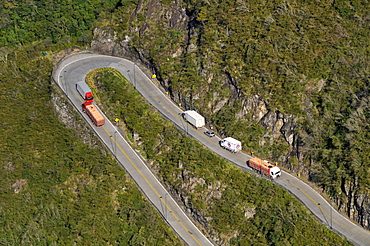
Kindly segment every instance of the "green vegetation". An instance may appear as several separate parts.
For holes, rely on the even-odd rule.
[[[365,0],[325,2],[321,1],[198,1],[186,0],[175,3],[169,1],[139,2],[135,0],[41,1],[16,1],[2,0],[0,11],[0,96],[2,100],[1,115],[0,168],[0,244],[10,245],[29,244],[104,244],[103,240],[110,243],[163,245],[177,243],[176,238],[138,192],[100,145],[92,148],[75,137],[75,131],[68,129],[58,121],[49,94],[55,92],[49,81],[51,66],[50,60],[52,51],[76,45],[86,47],[91,40],[93,28],[98,27],[108,31],[115,31],[116,41],[125,40],[127,35],[134,38],[128,45],[155,69],[157,77],[176,99],[186,107],[198,109],[217,130],[226,135],[238,134],[247,149],[275,160],[292,150],[281,138],[259,145],[266,136],[264,128],[253,119],[255,113],[249,110],[244,116],[245,101],[257,94],[268,103],[268,109],[295,115],[299,120],[296,128],[300,159],[288,163],[296,170],[302,170],[334,198],[339,207],[363,224],[367,217],[370,182],[369,141],[370,109],[369,91],[369,3]],[[196,142],[186,139],[145,104],[137,105],[130,98],[141,101],[132,88],[127,87],[128,99],[112,95],[113,99],[101,94],[102,104],[114,100],[118,107],[109,110],[124,119],[131,139],[147,158],[154,159],[165,182],[173,184],[176,189],[191,183],[194,177],[200,182],[189,190],[182,191],[191,199],[191,204],[213,219],[209,222],[223,240],[242,245],[255,244],[303,244],[305,238],[315,238],[315,233],[323,236],[312,244],[342,244],[341,240],[313,221],[289,195],[261,180],[255,180],[199,147]],[[106,84],[107,90],[122,90],[109,82],[118,79],[109,74],[102,74],[98,81]],[[265,196],[259,200],[259,188],[247,189],[259,186],[277,194],[281,203],[275,204],[275,198]],[[235,202],[235,213],[230,207],[227,199]],[[121,105],[128,105],[134,111],[128,111]],[[265,217],[271,210],[276,216]],[[244,187],[249,182],[258,186]],[[243,213],[245,220],[237,216]],[[247,219],[249,214],[254,214],[253,218]],[[157,124],[148,124],[155,119]]]
[[[0,24],[0,47],[6,46],[11,47],[18,45],[22,45],[41,40],[46,40],[50,43],[57,43],[62,46],[70,46],[74,39],[84,45],[87,45],[92,37],[91,30],[98,16],[102,19],[111,17],[111,12],[116,8],[120,1],[118,0],[98,0],[76,1],[64,1],[42,0],[35,1],[31,0],[19,2],[21,1],[0,0],[1,7],[0,12],[1,19]]]
[[[158,78],[174,99],[186,108],[197,109],[223,136],[234,136],[243,142],[245,149],[265,158],[282,162],[294,172],[300,172],[323,188],[335,201],[339,208],[364,226],[368,226],[370,176],[369,141],[370,124],[369,67],[370,28],[369,21],[370,5],[368,0],[312,1],[292,0],[260,1],[230,0],[203,1],[183,0],[178,6],[161,1],[161,7],[152,9],[149,2],[146,7],[131,11],[146,18],[129,19],[125,25],[129,30],[117,36],[124,40],[126,34],[131,34],[133,41],[129,43],[155,70]],[[297,121],[294,126],[295,136],[293,145],[289,146],[283,136],[274,137],[258,122],[261,111],[254,103],[253,99],[256,94],[266,102],[268,111],[294,116]],[[165,17],[182,13],[181,8],[186,9],[186,15],[173,20]],[[118,23],[114,30],[119,30],[122,25]],[[137,32],[142,28],[146,31]]]
[[[174,125],[163,119],[157,111],[148,105],[128,81],[121,76],[117,76],[117,72],[111,69],[100,69],[91,73],[87,77],[91,86],[97,88],[96,95],[102,103],[102,107],[112,115],[112,120],[115,116],[122,120],[129,136],[139,136],[133,145],[145,152],[154,170],[156,170],[167,186],[171,187],[172,195],[190,198],[184,205],[194,211],[209,219],[207,230],[212,232],[224,242],[233,245],[307,245],[307,241],[312,245],[345,245],[349,243],[317,222],[301,204],[286,191],[264,179],[259,179],[237,168],[203,147],[196,141],[187,137],[176,129]]]
[[[1,124],[0,131],[0,177],[0,245],[145,245],[181,245],[177,235],[166,225],[155,210],[146,200],[131,180],[89,130],[87,130],[84,123],[50,82],[50,72],[53,66],[50,55],[53,51],[79,44],[85,46],[91,37],[91,29],[98,16],[102,18],[115,8],[119,1],[82,1],[76,2],[56,1],[1,1],[0,16],[0,98],[2,102],[0,109]],[[61,112],[56,113],[53,105],[58,101],[64,102],[58,107],[73,120],[65,125],[58,120]],[[77,125],[78,129],[70,129]]]
[[[0,110],[1,123],[0,134],[1,138],[0,147],[0,245],[69,245],[73,244],[90,245],[104,245],[108,244],[131,245],[181,245],[177,237],[136,187],[134,182],[129,178],[96,138],[97,144],[90,146],[81,141],[83,135],[93,138],[95,137],[85,129],[85,123],[80,119],[80,131],[69,129],[59,121],[51,100],[51,91],[57,98],[59,93],[50,83],[50,72],[53,66],[48,59],[41,57],[42,43],[38,43],[37,46],[28,46],[11,53],[6,63],[2,63],[0,78],[0,86],[2,106]],[[81,119],[70,107],[66,112],[75,118]]]

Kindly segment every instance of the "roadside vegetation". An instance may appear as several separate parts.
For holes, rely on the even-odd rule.
[[[142,8],[131,11],[133,17],[122,23],[117,21],[114,27],[118,41],[125,40],[127,35],[133,38],[129,45],[140,54],[140,58],[151,65],[158,78],[174,100],[187,108],[195,109],[206,117],[208,124],[212,124],[217,132],[223,136],[234,136],[244,144],[244,149],[272,161],[279,161],[282,165],[314,182],[333,199],[339,210],[369,229],[370,221],[370,161],[368,157],[370,152],[370,97],[369,90],[370,4],[367,0],[313,1],[292,0],[262,1],[228,0],[203,1],[183,0],[176,5],[169,1],[158,1],[155,9],[150,1]],[[271,133],[275,119],[274,114],[286,117],[284,121],[294,118],[294,139],[290,145],[283,135],[286,129],[278,130],[274,137]],[[267,107],[263,109],[253,101],[257,96]],[[122,26],[131,28],[121,32]]]
[[[126,35],[133,37],[131,45],[156,71],[158,77],[174,98],[188,107],[199,109],[212,123],[216,129],[225,134],[238,133],[248,149],[271,159],[289,156],[286,166],[293,170],[303,170],[309,179],[318,183],[332,197],[340,209],[363,224],[368,220],[369,165],[369,64],[369,4],[365,1],[310,2],[304,1],[219,1],[215,4],[208,1],[178,1],[185,10],[190,22],[173,26],[168,23],[166,11],[175,5],[170,1],[162,1],[156,5],[137,8],[138,1],[107,1],[95,0],[71,2],[62,0],[18,1],[0,0],[0,98],[2,98],[0,140],[0,244],[9,245],[30,244],[69,245],[74,242],[89,245],[105,241],[126,244],[170,245],[179,243],[177,238],[152,209],[124,173],[100,145],[85,144],[87,138],[77,136],[76,131],[58,121],[59,114],[55,112],[51,94],[59,95],[50,84],[50,72],[53,65],[61,56],[53,58],[51,53],[75,46],[89,47],[95,26],[115,33],[118,42],[126,39]],[[129,138],[143,155],[153,161],[153,167],[167,184],[174,184],[173,195],[183,186],[193,188],[183,191],[188,197],[194,212],[202,211],[204,218],[213,217],[208,223],[223,240],[242,245],[252,242],[301,245],[320,236],[316,245],[346,243],[313,220],[306,210],[283,191],[262,180],[255,180],[204,150],[195,142],[184,137],[168,123],[162,121],[155,111],[145,104],[135,105],[129,97],[142,101],[131,88],[115,88],[103,79],[116,81],[116,76],[104,72],[96,77],[114,99],[101,96],[104,106],[114,100],[118,107],[109,109],[113,115],[124,119]],[[271,109],[297,116],[299,120],[297,129],[300,152],[293,152],[282,137],[260,146],[265,129],[248,114],[238,120],[244,99],[256,94],[266,101]],[[275,198],[260,194],[259,186],[277,194],[281,203],[275,204]],[[111,90],[125,90],[129,98],[122,99]],[[128,104],[134,110],[126,112],[122,105]],[[275,217],[263,217],[270,213],[271,208]],[[159,120],[152,125],[149,120]],[[248,186],[248,181],[258,186]],[[226,100],[221,109],[219,103]],[[220,198],[227,197],[231,203]],[[230,208],[233,203],[236,210]]]
[[[137,188],[135,184],[100,142],[88,128],[86,124],[68,103],[61,92],[51,85],[50,72],[54,66],[42,53],[46,48],[41,42],[36,45],[25,46],[9,54],[7,62],[2,62],[0,77],[0,96],[2,103],[0,110],[1,123],[0,132],[1,139],[0,144],[0,245],[105,245],[109,244],[120,245],[182,245],[179,239]],[[66,118],[76,119],[66,125],[58,120],[63,111]],[[58,100],[64,102],[59,107],[60,111],[56,112],[54,103]],[[93,142],[93,144],[87,144],[83,142]]]
[[[83,1],[78,2],[58,1],[1,1],[0,16],[0,97],[1,101],[0,114],[1,120],[0,141],[0,245],[166,245],[183,245],[178,237],[159,215],[138,189],[130,177],[126,174],[69,104],[64,96],[51,81],[51,72],[56,61],[69,51],[65,47],[85,46],[91,37],[91,28],[98,15],[108,13],[115,5],[116,1]],[[63,124],[59,118],[68,119]]]
[[[347,241],[329,230],[314,219],[307,209],[286,191],[268,181],[243,172],[228,162],[206,149],[195,140],[190,138],[175,128],[173,124],[163,119],[157,111],[151,107],[126,79],[116,71],[112,69],[98,69],[88,75],[87,80],[90,86],[95,89],[95,94],[98,98],[104,111],[108,112],[112,121],[116,117],[121,118],[120,127],[125,128],[126,137],[131,140],[133,147],[141,151],[147,158],[152,168],[170,191],[194,217],[201,217],[200,222],[216,241],[232,245],[307,245],[307,241],[312,245],[350,245]]]
[[[82,47],[88,47],[93,37],[93,31],[97,26],[105,33],[111,33],[117,43],[132,38],[128,44],[133,56],[140,54],[141,60],[155,70],[158,78],[174,100],[189,108],[198,110],[219,133],[226,136],[235,136],[242,141],[245,149],[272,161],[279,161],[282,165],[314,182],[332,197],[339,210],[366,227],[369,223],[370,206],[369,199],[370,178],[369,143],[370,124],[369,69],[370,4],[363,0],[326,2],[308,1],[260,1],[228,0],[216,2],[185,0],[174,3],[170,1],[159,1],[141,2],[129,0],[94,0],[74,2],[49,0],[16,2],[1,0],[0,17],[0,61],[6,62],[13,49],[34,42],[42,41],[47,47],[57,44],[59,48],[71,47],[76,44]],[[266,109],[270,112],[296,118],[294,143],[290,146],[282,135],[272,138],[269,131],[250,108],[245,107],[246,102],[256,95],[267,104]]]

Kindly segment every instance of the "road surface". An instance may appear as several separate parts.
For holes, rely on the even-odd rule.
[[[75,101],[79,96],[73,87],[76,82],[84,80],[87,73],[97,68],[104,67],[111,67],[121,72],[147,100],[152,105],[168,120],[170,120],[187,134],[196,139],[208,148],[234,164],[240,168],[251,173],[255,172],[246,165],[246,161],[252,158],[244,153],[233,154],[219,146],[218,141],[220,140],[217,136],[212,138],[207,137],[203,132],[209,129],[204,128],[200,130],[195,129],[181,118],[182,110],[170,100],[168,96],[163,90],[159,88],[132,62],[122,58],[86,53],[72,56],[66,59],[57,67],[53,73],[54,78],[70,98],[74,98],[73,103],[77,105],[82,102]],[[357,245],[370,245],[370,232],[355,224],[332,208],[328,202],[318,193],[304,182],[298,178],[286,172],[282,171],[282,178],[272,181],[287,190],[296,197],[315,215],[318,220],[324,224],[330,229]],[[129,156],[131,165],[124,164],[125,169],[132,175],[135,180],[149,199],[162,215],[165,218],[176,221],[177,213],[183,214],[182,210],[174,212],[175,208],[180,210],[164,189],[161,185],[151,188],[149,181],[146,181],[146,175],[157,182],[146,166],[136,154],[128,145],[119,134],[114,135],[115,129],[109,121],[104,128],[98,129],[92,126],[97,133],[112,151],[114,145],[119,146],[119,151],[116,152],[117,159],[123,161],[120,163],[126,163]],[[170,224],[178,234],[190,245],[203,245],[212,244],[206,239],[202,239],[199,230],[192,227],[194,226],[191,222],[187,222],[186,226]],[[164,194],[168,200],[165,207],[163,199]],[[145,170],[145,175],[141,173],[141,169]],[[134,175],[129,172],[131,168]],[[126,153],[131,153],[127,158]],[[189,241],[185,240],[190,236]]]
[[[86,120],[98,136],[114,155],[119,163],[130,175],[147,198],[156,208],[163,218],[183,240],[187,245],[213,245],[207,238],[192,222],[152,173],[140,157],[125,140],[116,127],[106,117],[106,124],[101,127],[96,127],[86,114],[82,113],[81,106],[83,102],[81,97],[76,90],[75,84],[80,81],[84,81],[85,77],[90,71],[103,67],[107,67],[120,68],[121,73],[126,77],[130,77],[132,73],[127,66],[132,65],[131,63],[125,62],[117,58],[107,58],[91,56],[86,54],[74,56],[68,58],[57,65],[53,72],[53,78],[63,90],[73,105],[81,114]],[[140,80],[143,78],[139,76]]]

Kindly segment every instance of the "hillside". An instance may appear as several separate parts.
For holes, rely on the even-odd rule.
[[[78,114],[74,110],[65,97],[51,82],[51,72],[56,61],[69,51],[65,46],[83,45],[84,41],[78,42],[84,36],[72,25],[78,21],[73,14],[65,15],[73,9],[83,15],[87,24],[91,24],[97,16],[86,16],[83,12],[90,10],[83,4],[69,4],[65,1],[26,1],[21,4],[13,1],[1,1],[0,16],[0,98],[2,103],[0,109],[0,245],[175,245],[183,245],[179,238],[163,220],[138,189],[135,184],[95,136]],[[56,56],[51,56],[54,51]]]
[[[0,74],[0,96],[2,103],[0,110],[1,123],[0,134],[1,138],[0,145],[0,245],[105,245],[109,244],[128,245],[182,245],[178,237],[146,200],[135,184],[95,136],[57,88],[50,84],[50,73],[52,66],[50,60],[42,55],[42,51],[46,48],[41,41],[34,46],[22,47],[9,54],[7,62],[3,62]]]
[[[339,208],[363,225],[368,226],[369,151],[368,60],[369,5],[365,2],[306,3],[280,2],[258,4],[242,1],[186,1],[182,2],[160,1],[108,1],[92,0],[84,2],[52,1],[27,1],[23,3],[1,0],[0,41],[0,74],[1,96],[4,106],[0,108],[1,122],[1,171],[0,232],[0,243],[8,245],[31,244],[114,244],[177,245],[181,243],[134,186],[132,182],[69,107],[62,95],[50,83],[50,72],[55,61],[50,54],[75,45],[92,48],[99,52],[129,57],[139,60],[153,71],[175,101],[201,112],[220,134],[237,136],[243,140],[244,149],[281,163],[295,172],[299,172],[318,184],[334,198]],[[182,142],[174,142],[181,134],[172,128],[163,138],[162,153],[153,148],[156,139],[134,142],[147,158],[158,158],[151,164],[169,188],[191,211],[193,218],[203,220],[203,225],[217,242],[231,245],[260,244],[298,245],[315,237],[313,244],[347,245],[346,241],[316,222],[301,205],[286,192],[242,172],[206,151],[194,152],[195,142],[185,138]],[[140,132],[145,121],[138,121],[137,115],[126,122],[130,135],[144,139],[149,131]],[[155,115],[145,104],[131,112],[126,110],[138,104],[120,108],[122,116],[135,112],[145,120],[148,113]],[[208,188],[212,190],[209,204],[203,201]],[[161,125],[153,130],[167,129],[168,123],[158,121]],[[270,191],[261,197],[259,189]],[[207,161],[202,164],[196,160],[206,157]],[[254,185],[248,188],[242,179]],[[280,195],[275,201],[271,193]],[[267,216],[272,207],[274,216]],[[211,164],[218,168],[209,169]]]
[[[139,60],[151,68],[165,89],[169,91],[173,100],[188,108],[195,109],[205,116],[208,122],[223,136],[234,136],[243,141],[244,149],[257,155],[280,163],[293,172],[301,175],[317,185],[332,198],[338,209],[363,226],[369,229],[370,216],[369,190],[370,186],[369,137],[369,55],[370,9],[368,1],[346,1],[322,2],[290,1],[258,2],[252,3],[241,0],[233,1],[200,1],[162,2],[154,1],[139,1],[137,7],[133,4],[119,7],[110,23],[102,21],[94,31],[93,49],[104,53],[124,56]]]
[[[180,131],[170,122],[163,118],[134,88],[129,82],[113,69],[105,68],[93,71],[87,76],[87,80],[101,106],[111,120],[118,116],[120,120],[119,127],[124,130],[126,138],[141,155],[147,159],[148,165],[184,210],[209,237],[217,245],[306,245],[308,241],[312,245],[345,245],[349,243],[332,232],[313,218],[309,211],[285,190],[267,180],[258,178],[251,174],[244,172],[227,161],[202,146],[199,142]]]

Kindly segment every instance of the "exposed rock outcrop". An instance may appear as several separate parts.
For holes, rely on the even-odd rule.
[[[57,93],[53,93],[51,98],[53,105],[58,113],[57,115],[59,120],[60,121],[64,123],[68,128],[76,130],[78,137],[85,143],[90,145],[91,147],[96,148],[99,146],[98,143],[94,137],[95,136],[93,132],[85,125],[87,124],[82,124],[82,123],[79,117],[76,117],[76,113],[72,108],[70,104],[68,104],[65,97],[60,95]]]
[[[298,134],[298,119],[293,115],[287,115],[269,107],[269,102],[258,95],[244,95],[238,85],[238,79],[234,77],[227,71],[222,71],[217,80],[211,64],[205,62],[201,65],[196,64],[197,75],[205,79],[209,86],[213,83],[228,92],[226,96],[218,91],[209,90],[205,87],[188,94],[183,93],[171,87],[171,75],[161,77],[164,64],[159,64],[153,56],[167,56],[170,61],[172,57],[178,59],[193,58],[190,54],[194,54],[201,45],[199,41],[203,33],[202,24],[196,20],[194,11],[184,9],[176,0],[167,8],[163,7],[159,0],[151,0],[146,3],[140,0],[137,7],[131,14],[133,19],[139,16],[145,16],[145,20],[142,24],[133,23],[129,30],[125,30],[125,34],[116,33],[111,29],[95,28],[94,33],[94,39],[91,45],[92,50],[106,54],[125,57],[142,63],[151,70],[155,72],[162,86],[169,91],[173,100],[185,106],[193,106],[191,101],[196,100],[202,101],[203,97],[210,96],[210,100],[204,102],[203,106],[207,107],[210,114],[215,114],[225,107],[238,103],[238,109],[234,116],[246,121],[251,120],[262,125],[265,129],[263,136],[259,141],[260,146],[273,144],[276,139],[283,138],[290,147],[288,153],[282,153],[279,161],[288,163],[290,159],[294,164],[285,164],[293,171],[298,171],[312,180],[314,176],[310,169],[305,169],[305,165],[309,165],[313,169],[312,160],[306,161],[310,164],[302,164],[310,150],[308,145],[302,137],[305,133]],[[366,194],[351,194],[351,198],[346,197],[339,205],[339,198],[337,202],[341,211],[345,211],[353,218],[365,227],[369,226],[368,198]],[[164,31],[159,35],[168,36],[168,42],[171,38],[166,31],[175,31],[184,30],[183,43],[173,45],[165,48],[155,42],[157,40],[153,36],[153,30],[158,30],[154,25],[162,25],[160,30]],[[179,189],[172,192],[177,195],[187,209],[202,225],[206,225],[207,219],[193,210],[191,202]],[[322,91],[326,84],[326,79],[319,78],[309,81],[307,91]],[[308,117],[312,117],[313,104],[307,95],[303,100],[302,105]],[[149,48],[152,44],[161,53],[151,54]],[[225,48],[225,44],[218,39],[215,44],[221,49]],[[265,23],[270,24],[275,20],[272,18],[266,18]],[[204,52],[203,60],[209,60],[208,53]],[[219,195],[218,191],[209,191],[215,195]],[[181,65],[178,69],[184,69]],[[250,118],[246,119],[247,114]]]
[[[14,184],[13,183],[11,187],[14,189],[14,193],[16,193],[16,194],[20,192],[21,192],[23,185],[24,185],[28,182],[27,181],[23,179],[21,179],[17,180]]]

